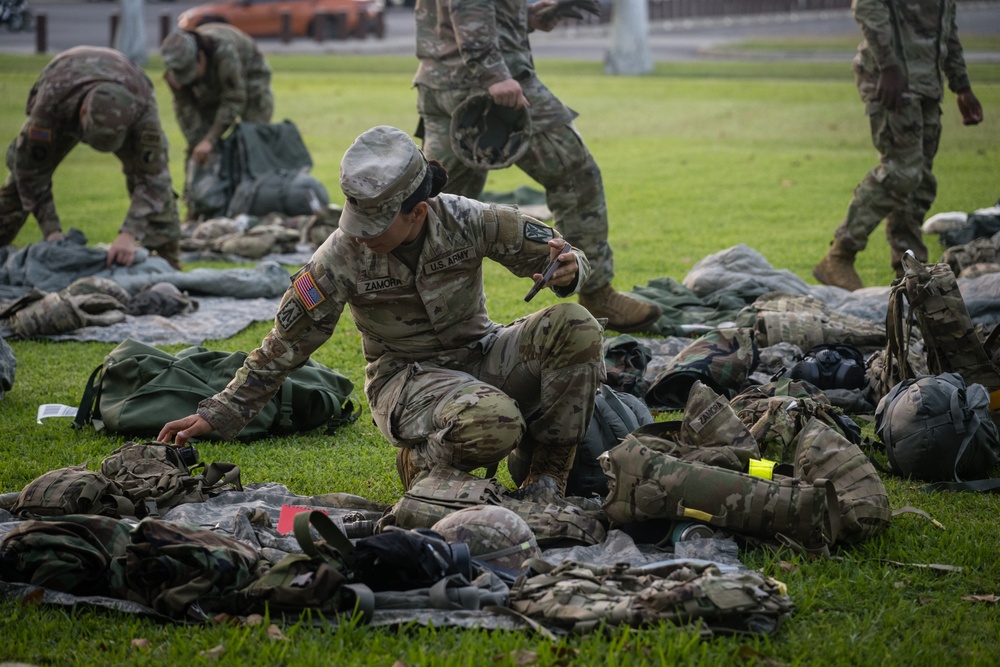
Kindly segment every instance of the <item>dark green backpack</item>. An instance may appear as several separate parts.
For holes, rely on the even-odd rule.
[[[54,517],[76,514],[100,515],[114,517],[135,516],[135,508],[120,486],[100,473],[86,469],[82,464],[50,471],[40,476],[23,488],[11,510],[12,514],[23,518]]]
[[[214,462],[208,465],[197,463],[197,451],[192,447],[177,447],[156,442],[127,442],[102,461],[100,467],[101,474],[116,483],[135,506],[139,516],[157,516],[162,512],[182,503],[201,502],[231,490],[242,491],[239,468],[235,464]]]
[[[248,353],[209,350],[203,347],[191,347],[173,355],[132,339],[127,339],[112,351],[91,375],[73,424],[78,428],[90,423],[124,435],[155,438],[165,423],[191,415],[201,400],[211,397],[224,389],[244,363]],[[290,374],[277,394],[238,435],[239,439],[246,440],[277,434],[305,431],[325,425],[330,429],[356,420],[360,413],[360,404],[352,394],[354,385],[347,377],[311,360]],[[205,439],[220,439],[219,434],[213,431]]]

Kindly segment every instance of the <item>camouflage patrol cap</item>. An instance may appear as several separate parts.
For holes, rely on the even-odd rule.
[[[468,544],[471,554],[478,559],[505,568],[519,569],[524,561],[541,554],[535,537],[527,522],[511,509],[493,505],[478,505],[456,511],[441,519],[433,525],[432,530],[439,533],[450,542],[463,542]]]
[[[100,152],[112,152],[118,150],[124,143],[128,129],[135,119],[138,104],[136,98],[124,87],[116,83],[107,82],[99,84],[89,91],[83,101],[80,114],[81,140]]]
[[[198,45],[194,34],[188,31],[176,30],[166,36],[162,42],[160,49],[164,64],[167,70],[172,73],[174,79],[180,86],[186,86],[192,83],[197,76],[198,62]]]
[[[411,138],[404,131],[388,126],[377,126],[361,134],[344,154],[341,164],[340,175],[341,188],[347,199],[338,226],[351,237],[372,238],[381,235],[391,224],[400,210],[402,203],[420,186],[427,172],[426,159]]]
[[[759,352],[755,343],[753,329],[742,327],[717,328],[691,343],[672,359],[648,389],[644,397],[646,404],[653,409],[684,409],[689,394],[696,381],[700,381],[712,388],[716,393],[732,398],[740,391],[759,362]]]
[[[531,119],[527,107],[515,108],[496,105],[488,92],[481,91],[471,95],[454,110],[451,117],[450,140],[452,150],[463,163],[473,169],[500,169],[512,165],[527,152],[531,131]]]

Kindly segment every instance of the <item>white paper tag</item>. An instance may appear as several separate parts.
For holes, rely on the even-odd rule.
[[[75,417],[77,413],[77,408],[70,406],[58,404],[43,404],[38,407],[36,422],[41,425],[43,419],[54,417]]]

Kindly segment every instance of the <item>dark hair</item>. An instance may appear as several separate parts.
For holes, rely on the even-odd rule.
[[[424,179],[414,192],[401,203],[401,212],[405,214],[412,212],[416,205],[433,197],[440,193],[448,181],[447,172],[441,163],[436,160],[430,159]]]

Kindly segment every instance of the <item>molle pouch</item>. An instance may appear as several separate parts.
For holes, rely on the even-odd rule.
[[[697,520],[744,535],[767,539],[790,539],[808,549],[821,548],[832,543],[839,528],[839,512],[833,485],[826,480],[819,479],[812,482],[778,476],[769,479],[670,457],[650,449],[636,439],[630,437],[602,457],[611,490],[605,504],[605,511],[612,522],[622,524],[652,519]]]
[[[412,486],[379,522],[376,533],[390,525],[405,529],[430,528],[439,520],[457,510],[477,505],[490,504],[499,504],[499,500],[506,490],[493,478],[483,478],[445,466],[436,466],[425,476],[416,480]]]

